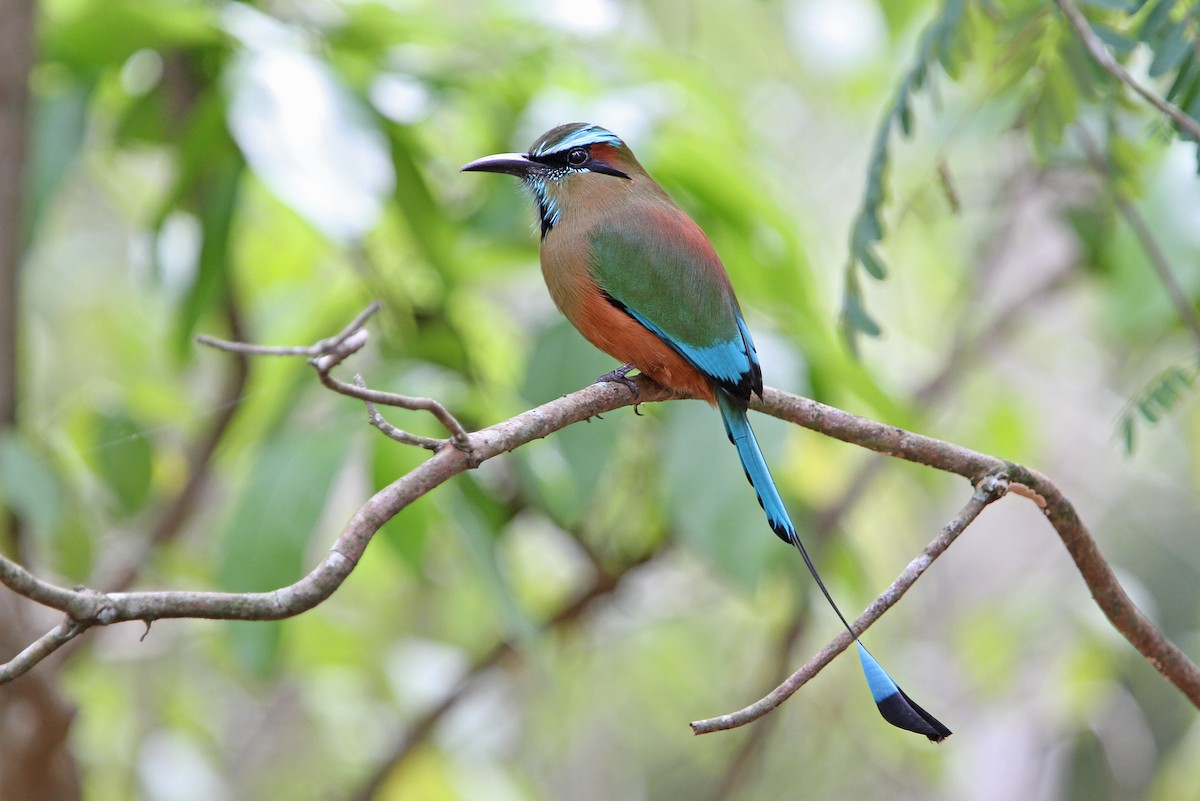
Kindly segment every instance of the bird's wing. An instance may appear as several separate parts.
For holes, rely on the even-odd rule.
[[[675,206],[652,205],[636,208],[636,212],[603,222],[590,233],[592,277],[611,302],[623,310],[709,378],[736,397],[745,400],[762,390],[761,370],[753,344],[723,266],[705,235],[691,219]]]

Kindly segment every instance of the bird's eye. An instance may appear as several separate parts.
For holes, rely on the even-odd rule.
[[[589,157],[588,152],[585,148],[579,147],[570,150],[567,155],[567,161],[569,165],[577,167],[582,165],[587,162]]]

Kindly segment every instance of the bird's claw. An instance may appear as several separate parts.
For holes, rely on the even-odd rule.
[[[619,383],[628,388],[635,399],[640,396],[640,388],[634,380],[629,378],[627,374],[636,367],[632,364],[626,364],[621,367],[600,376],[596,379],[596,383]]]

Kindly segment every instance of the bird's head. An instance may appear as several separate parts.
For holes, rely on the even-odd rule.
[[[582,176],[591,176],[587,181],[631,181],[635,175],[644,175],[644,171],[624,142],[609,130],[586,123],[569,123],[555,127],[538,138],[526,153],[504,153],[484,157],[466,164],[461,170],[502,173],[518,176],[537,202],[543,238],[560,220],[567,195],[578,186],[585,187]]]

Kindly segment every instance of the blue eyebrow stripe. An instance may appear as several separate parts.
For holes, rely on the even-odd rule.
[[[545,143],[529,154],[535,156],[543,156],[550,153],[568,149],[572,147],[599,144],[621,145],[622,143],[619,137],[607,130],[598,126],[590,126],[573,132],[560,140]]]

